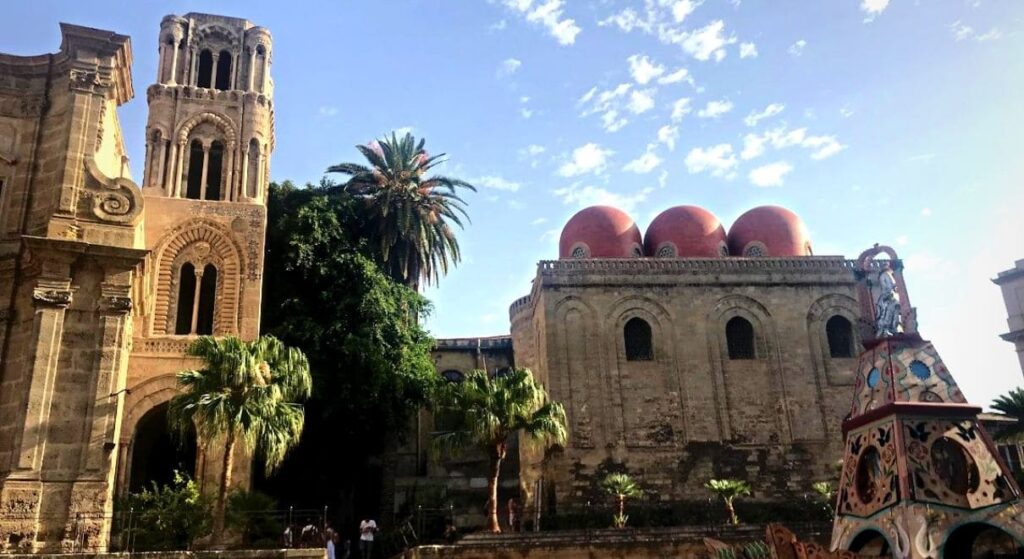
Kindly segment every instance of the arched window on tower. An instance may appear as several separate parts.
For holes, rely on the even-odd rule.
[[[188,168],[186,178],[186,182],[185,197],[191,199],[201,199],[201,187],[203,171],[204,153],[203,145],[200,140],[194,139],[190,144]]]
[[[624,327],[624,340],[626,357],[627,361],[647,361],[653,359],[652,336],[651,326],[641,318],[635,317],[627,321]]]
[[[849,358],[854,356],[853,331],[851,322],[846,318],[840,315],[835,315],[826,322],[826,332],[831,358]]]
[[[179,278],[179,286],[177,302],[177,308],[174,334],[178,335],[187,335],[191,333],[192,329],[192,318],[194,310],[196,283],[195,266],[190,263],[186,263],[180,267]]]
[[[200,335],[213,335],[213,330],[217,280],[218,273],[216,267],[211,264],[207,264],[204,268],[200,283],[199,296],[199,303],[197,307],[196,328],[196,333]]]
[[[231,53],[226,50],[222,50],[219,54],[216,71],[216,79],[215,88],[219,90],[226,90],[231,89],[231,80],[232,58]]]
[[[728,353],[729,359],[735,360],[742,359],[752,359],[756,358],[754,329],[752,325],[749,321],[742,317],[737,316],[729,320],[726,325],[726,334]]]
[[[204,199],[209,200],[221,200],[221,194],[224,147],[220,141],[214,141],[211,145],[208,156],[208,164],[206,185]]]
[[[164,55],[160,65],[161,77],[161,83],[166,83],[174,79],[173,71],[176,70],[174,62],[177,53],[174,51],[177,49],[176,42],[173,36],[169,36],[165,38]]]
[[[264,45],[257,45],[256,50],[256,55],[254,58],[254,67],[250,69],[254,76],[253,85],[253,90],[260,92],[263,92],[263,83],[265,79],[266,59],[266,51]]]
[[[211,81],[213,66],[213,56],[210,50],[205,49],[200,52],[197,73],[197,79],[196,86],[202,88],[209,88],[212,86]]]

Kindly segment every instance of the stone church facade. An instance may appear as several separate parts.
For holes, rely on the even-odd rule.
[[[158,77],[146,92],[149,105],[144,172],[138,183],[132,181],[116,108],[133,97],[131,40],[117,33],[64,24],[59,52],[29,57],[0,55],[0,406],[0,550],[52,551],[107,547],[115,496],[124,493],[144,470],[135,464],[160,455],[168,442],[139,434],[141,424],[165,426],[166,404],[174,393],[176,372],[196,365],[184,355],[189,342],[200,334],[258,336],[270,153],[274,146],[273,83],[269,75],[273,46],[269,32],[242,19],[201,14],[167,17],[161,22]],[[218,457],[198,455],[193,466],[201,483],[216,483]],[[238,484],[248,484],[249,465],[238,459]]]

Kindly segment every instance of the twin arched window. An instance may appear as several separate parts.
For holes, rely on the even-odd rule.
[[[202,271],[197,271],[195,266],[191,263],[184,263],[180,269],[179,286],[175,327],[175,335],[212,335],[214,328],[214,315],[218,273],[216,267],[212,264],[205,265]]]
[[[186,177],[185,197],[191,199],[220,200],[223,180],[224,154],[224,144],[218,140],[211,142],[208,146],[198,139],[193,139],[189,147],[188,171]]]
[[[747,319],[737,316],[729,320],[726,325],[726,339],[729,359],[733,360],[750,359],[756,359],[756,350],[754,330],[753,326]]]
[[[226,50],[222,50],[215,56],[211,50],[203,49],[199,55],[196,82],[197,87],[204,88],[214,88],[218,90],[227,90],[231,88],[232,55]]]
[[[635,317],[627,321],[624,327],[624,340],[626,361],[646,361],[653,360],[652,330],[649,324],[641,318]]]

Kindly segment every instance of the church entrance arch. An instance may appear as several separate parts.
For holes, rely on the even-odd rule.
[[[131,493],[152,488],[153,484],[166,485],[172,482],[176,471],[194,477],[197,454],[196,434],[193,428],[184,436],[171,430],[168,421],[168,401],[154,407],[139,419],[134,434],[128,488]]]

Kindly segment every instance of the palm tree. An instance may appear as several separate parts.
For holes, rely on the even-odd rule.
[[[1010,391],[1006,394],[995,399],[992,404],[992,408],[1017,420],[1014,424],[1002,427],[994,435],[996,439],[1002,442],[1020,442],[1024,441],[1024,388],[1017,388]]]
[[[628,518],[624,513],[625,502],[625,498],[639,497],[643,495],[643,492],[633,479],[627,474],[621,473],[612,473],[605,477],[601,484],[606,493],[616,496],[618,501],[618,513],[613,520],[615,528],[625,528]]]
[[[464,208],[465,203],[457,194],[458,187],[476,191],[475,187],[465,181],[441,175],[427,176],[430,170],[445,161],[445,154],[430,156],[424,148],[425,140],[417,140],[408,132],[400,140],[393,131],[390,139],[386,138],[356,147],[369,162],[369,166],[355,163],[343,163],[329,167],[326,172],[350,175],[348,181],[341,186],[344,191],[365,201],[367,213],[365,227],[370,246],[389,275],[395,280],[417,290],[421,282],[436,284],[440,275],[447,273],[449,266],[460,262],[460,249],[451,224],[463,227],[461,218],[470,219]]]
[[[470,447],[481,447],[490,455],[491,469],[488,484],[489,497],[488,506],[489,530],[494,533],[501,533],[497,515],[497,493],[501,465],[506,455],[509,438],[520,432],[530,439],[548,445],[553,443],[564,444],[567,435],[565,413],[561,404],[548,401],[546,390],[536,382],[531,372],[525,369],[515,369],[507,374],[490,376],[483,370],[472,371],[461,381],[448,384],[439,391],[436,409],[450,417],[455,427],[450,431],[437,435],[434,441],[436,449],[460,450]]]
[[[297,401],[310,396],[312,384],[307,358],[300,350],[287,347],[271,335],[247,342],[233,336],[218,338],[203,336],[191,344],[186,354],[204,361],[203,369],[178,372],[177,380],[180,393],[171,400],[168,412],[171,425],[184,434],[193,425],[205,450],[216,446],[224,450],[220,483],[214,504],[213,532],[212,543],[219,544],[223,539],[226,494],[230,484],[235,449],[239,443],[250,453],[258,450],[268,471],[273,471],[283,460],[288,450],[298,442],[304,425],[304,409]]]
[[[731,479],[724,479],[720,480],[712,479],[704,486],[723,499],[728,513],[731,524],[736,525],[740,523],[734,507],[733,502],[736,497],[750,495],[751,489],[748,483],[744,481]]]

